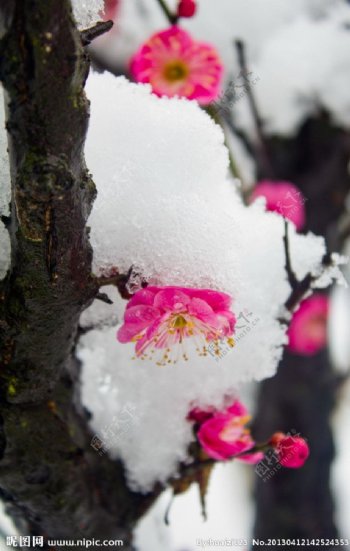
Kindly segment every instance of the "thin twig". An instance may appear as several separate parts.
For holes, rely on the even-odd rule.
[[[323,274],[315,275],[309,273],[300,281],[297,280],[297,283],[285,304],[286,309],[292,313],[296,307],[311,289],[313,283]],[[324,254],[322,261],[322,266],[326,269],[333,265],[333,261],[331,253]]]
[[[140,276],[140,280],[141,288],[145,288],[148,284],[146,280],[138,273],[134,266],[131,266],[127,273],[123,274],[119,273],[115,268],[113,273],[109,276],[101,276],[95,278],[95,282],[98,288],[110,285],[114,285],[118,290],[122,298],[126,299],[130,299],[134,293],[129,291],[127,286],[130,281],[132,275]]]
[[[239,459],[244,456],[254,454],[252,453],[262,452],[266,453],[272,446],[267,442],[263,442],[256,445],[249,450],[239,453],[234,456],[227,459],[219,460],[208,457],[204,459],[197,459],[189,464],[183,464],[180,468],[179,473],[182,479],[185,477],[194,475],[200,469],[218,464],[227,464],[231,461],[235,459]],[[175,478],[170,481],[178,482],[181,479]]]
[[[111,276],[106,277],[102,276],[95,279],[96,283],[100,287],[111,285],[114,285],[118,290],[122,298],[129,300],[133,295],[127,290],[127,284],[130,278],[133,269],[132,266],[126,274],[115,273]]]
[[[112,28],[114,24],[112,20],[106,21],[101,21],[97,23],[93,27],[83,30],[80,34],[83,46],[89,45],[93,40],[102,35],[106,33]]]
[[[108,296],[106,293],[100,293],[100,292],[96,295],[96,299],[97,299],[105,303],[110,305],[114,303],[113,302]]]
[[[171,11],[165,1],[166,0],[157,0],[157,1],[163,12],[166,17],[171,25],[175,25],[178,21],[178,17]]]
[[[266,178],[267,177],[273,177],[274,173],[272,164],[265,141],[262,118],[260,116],[252,89],[251,85],[248,81],[246,85],[248,99],[255,125],[259,149],[258,147],[257,156],[260,161],[261,167]],[[248,73],[247,63],[244,42],[236,39],[235,44],[241,71],[244,75]]]
[[[283,238],[285,253],[285,266],[289,282],[293,291],[298,285],[298,280],[292,268],[290,254],[289,237],[288,232],[289,228],[288,221],[284,218],[284,234]]]

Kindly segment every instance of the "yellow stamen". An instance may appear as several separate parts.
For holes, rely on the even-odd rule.
[[[171,83],[185,80],[188,75],[189,71],[187,65],[180,60],[176,60],[168,63],[164,68],[163,75],[166,80]]]

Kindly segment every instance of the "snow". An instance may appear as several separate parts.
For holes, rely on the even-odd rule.
[[[0,218],[3,216],[9,216],[10,211],[9,209],[11,188],[10,187],[10,177],[9,160],[7,150],[7,136],[5,128],[5,120],[4,97],[2,86],[0,84]],[[0,219],[0,280],[4,278],[9,267],[10,261],[10,241],[8,232],[5,227],[4,223]]]
[[[72,4],[74,17],[78,25],[78,27],[83,29],[93,25],[95,23],[100,20],[100,13],[104,8],[104,0],[72,0]]]
[[[248,208],[242,203],[236,183],[227,178],[228,161],[222,131],[196,103],[181,99],[159,98],[151,94],[148,86],[132,84],[122,77],[92,74],[86,87],[91,103],[91,120],[86,146],[87,163],[97,185],[98,195],[89,219],[94,257],[93,264],[95,273],[107,275],[115,269],[125,273],[132,267],[150,283],[215,289],[229,293],[234,299],[233,310],[237,317],[242,313],[246,320],[237,335],[237,346],[218,362],[209,354],[203,359],[190,351],[190,362],[181,360],[173,367],[162,369],[150,361],[134,360],[134,344],[121,344],[116,341],[116,327],[110,323],[112,312],[121,320],[126,301],[114,296],[114,306],[106,306],[106,317],[91,310],[89,324],[100,326],[82,337],[78,353],[83,364],[82,381],[82,400],[92,413],[91,428],[105,441],[111,456],[123,458],[131,487],[146,491],[157,481],[164,482],[175,473],[179,461],[186,461],[188,444],[192,441],[191,425],[185,419],[192,404],[221,406],[226,395],[236,395],[243,383],[272,376],[275,372],[286,340],[285,329],[277,320],[290,291],[285,275],[283,242],[284,222],[276,213],[265,213],[264,201],[260,199]],[[290,243],[293,266],[300,279],[309,271],[317,273],[325,250],[324,239],[311,235],[298,235],[290,224]],[[114,430],[125,406],[133,408],[134,415],[125,431],[115,437]]]

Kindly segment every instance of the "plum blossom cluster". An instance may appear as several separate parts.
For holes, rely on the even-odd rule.
[[[89,309],[90,323],[96,313],[98,327],[81,338],[78,353],[82,363],[82,400],[91,412],[91,428],[97,435],[128,402],[137,405],[138,424],[121,434],[117,443],[112,442],[108,454],[124,462],[130,487],[147,492],[156,482],[165,483],[177,472],[179,464],[188,461],[189,446],[195,436],[187,417],[193,403],[203,410],[210,406],[219,412],[224,410],[224,396],[237,396],[245,382],[261,380],[274,374],[287,340],[286,327],[278,321],[291,291],[286,276],[283,244],[284,220],[273,212],[267,212],[261,200],[245,206],[234,181],[228,178],[228,158],[222,131],[195,101],[156,96],[148,85],[133,84],[122,78],[94,74],[89,77],[87,91],[91,104],[90,127],[85,151],[88,165],[98,189],[98,194],[88,221],[93,249],[93,268],[96,275],[107,277],[116,272],[127,274],[132,265],[142,277],[127,289],[136,296],[131,304],[112,294],[113,306],[96,301]],[[289,236],[294,271],[299,280],[309,274],[319,275],[325,250],[324,240],[315,236],[299,234],[290,221]],[[218,335],[236,341],[241,324],[238,314],[247,308],[260,322],[239,341],[232,354],[227,354],[215,365],[211,354],[201,355],[202,346],[214,344]],[[247,425],[232,420],[232,426],[226,434],[238,434],[243,443],[247,443]],[[326,273],[320,286],[327,286],[337,271]],[[116,337],[116,316],[122,322],[118,341]],[[160,369],[156,361],[167,365],[168,369]]]
[[[239,400],[235,400],[228,408],[219,411],[214,409],[203,410],[196,408],[190,411],[188,419],[195,422],[196,434],[198,440],[206,455],[216,460],[236,459],[253,464],[260,463],[264,458],[266,451],[272,451],[280,465],[289,468],[299,468],[303,466],[309,455],[309,448],[305,439],[299,436],[287,435],[281,432],[274,433],[267,443],[258,444],[253,440],[250,430],[247,426],[251,418],[246,408]]]

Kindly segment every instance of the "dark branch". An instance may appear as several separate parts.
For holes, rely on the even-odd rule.
[[[321,275],[314,275],[309,273],[300,281],[296,280],[296,284],[285,304],[286,309],[291,312],[293,312],[297,305],[302,301],[305,296],[311,289],[313,284]],[[327,253],[322,260],[322,266],[326,269],[333,265],[333,261],[331,253]]]
[[[165,0],[157,0],[158,3],[164,14],[168,20],[170,24],[170,25],[174,25],[178,22],[178,18],[169,8]]]
[[[258,143],[258,147],[256,152],[257,158],[260,163],[263,176],[273,178],[274,176],[274,171],[264,136],[264,130],[262,118],[260,116],[256,101],[250,83],[247,81],[246,85],[247,95],[255,126]],[[237,52],[239,65],[243,74],[248,74],[248,69],[245,48],[243,41],[236,39],[235,44]]]
[[[292,268],[290,254],[289,237],[288,233],[289,227],[288,221],[284,218],[284,235],[283,239],[285,252],[285,266],[289,282],[292,290],[295,290],[298,284],[298,280]]]
[[[103,21],[96,23],[96,25],[80,32],[80,34],[83,46],[87,46],[95,39],[100,36],[110,31],[114,24],[112,20],[107,21]]]
[[[100,293],[100,292],[96,295],[96,299],[97,299],[105,303],[110,305],[114,303],[113,302],[108,296],[106,293]]]

